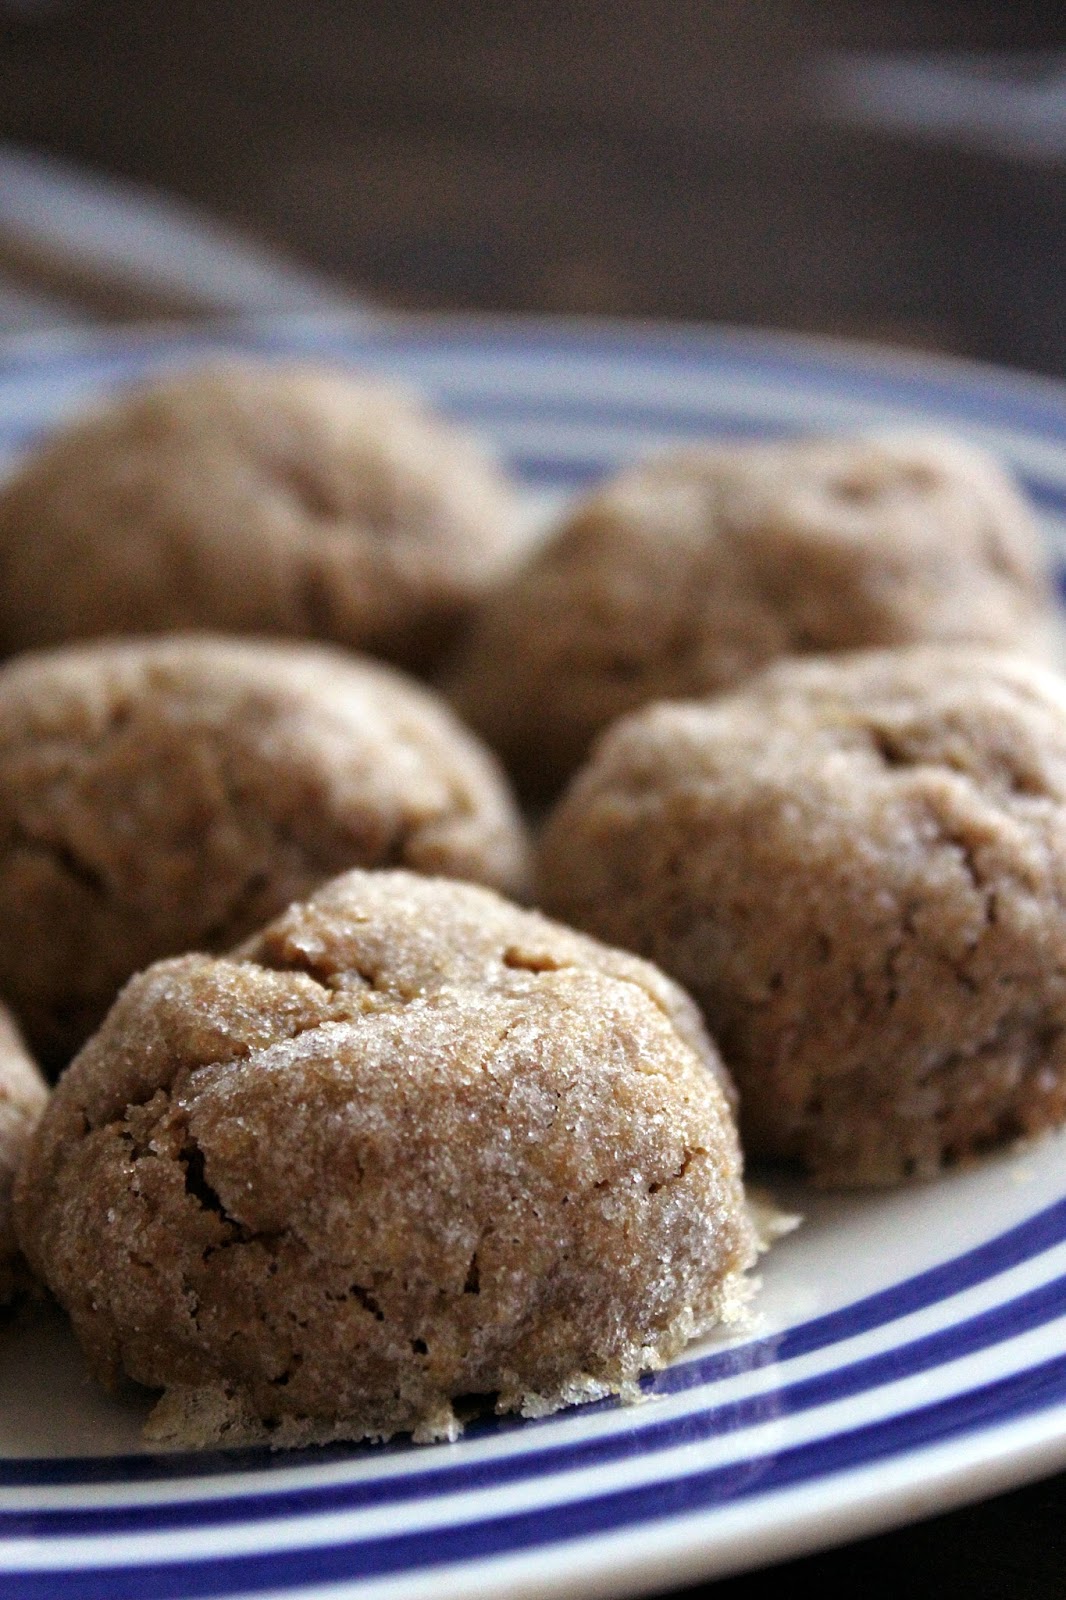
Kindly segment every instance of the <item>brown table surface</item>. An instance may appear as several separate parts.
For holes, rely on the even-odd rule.
[[[1063,50],[1066,12],[1025,3],[808,0],[588,0],[583,6],[324,0],[302,7],[281,0],[0,0],[0,137],[170,189],[304,261],[323,278],[396,306],[583,312],[711,320],[847,334],[956,352],[1066,376],[1066,162],[848,127],[819,90],[818,66],[830,49]],[[1065,1475],[894,1532],[689,1591],[738,1600],[808,1579],[818,1592],[1058,1600],[1066,1589]],[[93,307],[110,318],[144,309],[120,298]],[[2,258],[0,269],[32,276],[35,264]],[[58,281],[49,290],[76,300],[84,286]]]

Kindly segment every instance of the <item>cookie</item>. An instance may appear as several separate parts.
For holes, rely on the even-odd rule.
[[[312,645],[254,643],[190,636],[123,643],[102,642],[27,655],[0,668],[0,993],[17,1013],[34,1051],[52,1069],[62,1065],[99,1023],[126,978],[159,957],[194,949],[223,950],[332,875],[351,866],[403,866],[521,891],[526,873],[526,834],[496,763],[435,696],[388,667]]]
[[[533,1415],[623,1390],[707,1328],[739,1315],[755,1243],[743,1201],[738,1141],[714,1054],[687,999],[653,969],[475,887],[398,872],[347,874],[288,911],[229,958],[190,956],[164,961],[133,979],[56,1088],[18,1188],[17,1220],[24,1249],[69,1313],[95,1372],[109,1384],[121,1373],[165,1393],[149,1424],[150,1437],[181,1445],[377,1437],[410,1430],[421,1440],[457,1435],[456,1397],[494,1396],[497,1409]]]
[[[81,638],[192,629],[317,638],[368,651],[415,669],[431,666],[514,548],[515,504],[502,475],[471,439],[390,387],[326,369],[231,360],[154,379],[62,430],[27,461],[0,494],[0,648],[9,651]]]
[[[967,444],[940,438],[897,437],[729,445],[686,450],[626,472],[578,506],[556,535],[485,604],[448,687],[463,716],[498,749],[526,789],[543,793],[556,789],[584,757],[594,735],[620,715],[654,700],[726,691],[778,656],[927,642],[981,642],[1045,655],[1055,648],[1052,592],[1038,530],[1027,507],[999,467]]]
[[[16,1240],[12,1215],[12,1194],[15,1178],[24,1158],[31,1136],[48,1098],[48,1089],[36,1066],[29,1056],[13,1020],[4,1008],[0,1005],[0,1305],[7,1305],[25,1285],[27,1274]]]
[[[747,1152],[797,1159],[824,1185],[886,1184],[919,1176],[1062,1121],[1066,1108],[1066,683],[1025,658],[977,649],[916,648],[779,664],[731,697],[647,707],[607,733],[546,826],[541,866],[544,903],[557,915],[656,961],[691,991],[737,1080]]]

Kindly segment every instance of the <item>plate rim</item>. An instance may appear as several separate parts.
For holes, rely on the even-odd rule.
[[[4,361],[46,362],[66,351],[97,355],[126,347],[141,351],[158,343],[161,349],[184,343],[223,343],[227,337],[268,336],[285,330],[358,338],[400,337],[418,332],[460,343],[518,332],[578,348],[594,339],[620,353],[629,344],[667,351],[698,344],[709,351],[734,346],[740,354],[777,350],[853,372],[884,370],[897,377],[940,380],[947,386],[992,386],[1066,406],[1066,379],[958,353],[881,342],[876,339],[730,322],[678,321],[665,318],[464,310],[442,311],[354,305],[351,309],[222,316],[195,322],[176,319],[145,319],[96,327],[15,331],[0,336],[0,379],[5,379]]]

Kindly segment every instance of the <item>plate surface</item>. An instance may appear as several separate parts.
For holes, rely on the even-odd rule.
[[[1066,1464],[1066,1137],[1059,1136],[916,1190],[868,1197],[785,1196],[807,1219],[766,1258],[757,1328],[732,1343],[704,1343],[646,1385],[645,1405],[596,1405],[535,1422],[482,1421],[454,1446],[335,1447],[292,1454],[151,1455],[138,1441],[144,1407],[97,1394],[57,1313],[32,1311],[0,1325],[0,1597],[253,1596],[591,1597],[667,1588],[834,1542],[992,1492]],[[622,463],[674,442],[710,436],[938,425],[996,449],[1015,467],[1044,518],[1057,555],[1066,549],[1066,389],[981,368],[768,337],[541,323],[415,320],[367,326],[305,320],[247,326],[226,335],[159,334],[25,344],[0,352],[0,458],[8,458],[69,410],[138,375],[228,347],[273,356],[312,355],[401,377],[495,442],[526,486],[531,517],[542,521],[570,494]]]

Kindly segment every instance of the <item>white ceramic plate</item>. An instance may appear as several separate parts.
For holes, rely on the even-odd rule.
[[[151,1455],[138,1442],[142,1407],[98,1394],[57,1314],[33,1312],[0,1327],[0,1598],[385,1595],[463,1597],[622,1595],[724,1573],[899,1522],[1052,1471],[1066,1462],[1066,1138],[1055,1138],[927,1186],[896,1194],[828,1199],[791,1195],[808,1219],[767,1258],[759,1328],[732,1344],[702,1344],[646,1386],[646,1405],[596,1405],[537,1422],[483,1421],[454,1446],[341,1447],[290,1454]],[[674,441],[712,435],[938,424],[996,448],[1017,468],[1057,547],[1066,547],[1066,390],[986,370],[765,337],[563,325],[429,320],[383,324],[380,333],[320,320],[245,326],[238,335],[176,335],[23,345],[0,354],[0,452],[12,454],[64,413],[133,376],[228,346],[274,355],[312,354],[401,376],[495,441],[526,484],[533,518],[620,463]]]

